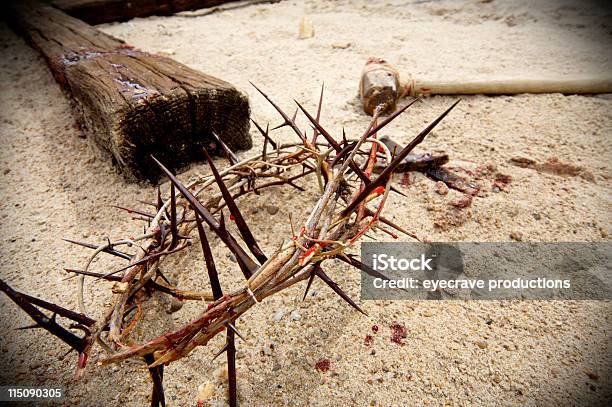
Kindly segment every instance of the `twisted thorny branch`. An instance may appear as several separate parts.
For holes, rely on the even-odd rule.
[[[145,203],[155,208],[154,213],[136,209],[122,208],[147,221],[148,226],[142,235],[97,245],[69,240],[67,241],[95,250],[81,270],[65,269],[78,276],[78,313],[16,291],[0,280],[0,288],[35,320],[37,327],[42,327],[61,339],[78,352],[77,377],[82,374],[94,344],[99,344],[108,354],[99,361],[104,364],[142,357],[148,367],[153,383],[151,405],[165,405],[162,383],[164,365],[186,356],[196,347],[203,345],[223,330],[227,331],[226,344],[217,355],[225,351],[228,359],[230,405],[236,405],[235,335],[241,336],[235,327],[237,319],[260,301],[301,281],[308,280],[305,296],[315,277],[319,277],[344,300],[360,312],[365,313],[324,271],[323,262],[329,259],[338,259],[366,272],[385,278],[345,251],[370,229],[389,227],[414,236],[381,215],[391,187],[390,183],[393,172],[409,154],[455,106],[457,102],[432,122],[400,151],[389,151],[385,143],[378,140],[377,133],[414,103],[416,99],[379,123],[380,109],[376,111],[365,132],[359,139],[338,141],[320,125],[323,88],[315,118],[296,100],[298,107],[310,122],[314,131],[310,138],[296,125],[295,114],[292,119],[262,91],[255,87],[279,113],[284,121],[278,128],[288,126],[299,137],[299,142],[279,145],[270,137],[269,132],[253,121],[264,139],[262,152],[241,161],[213,131],[214,137],[229,160],[231,166],[219,171],[204,150],[211,172],[185,185],[155,157],[151,157],[171,181],[169,197],[164,201],[158,187],[157,203]],[[269,256],[264,253],[236,204],[236,199],[272,186],[287,185],[304,191],[295,181],[315,174],[321,194],[304,225]],[[152,290],[183,300],[195,300],[209,302],[202,314],[176,331],[165,333],[145,343],[129,345],[128,335],[140,321],[141,303]],[[165,259],[191,245],[190,234],[197,229],[212,292],[181,290],[169,283],[160,268]],[[219,238],[235,256],[244,280],[242,286],[223,292],[207,236],[207,228]],[[85,276],[112,281],[113,302],[99,321],[86,317],[83,292]],[[129,261],[127,267],[104,274],[89,271],[90,266],[99,253],[107,253]],[[82,338],[56,323],[56,314],[74,321],[72,327],[86,332]],[[228,210],[246,250],[225,223],[224,209]],[[372,178],[373,169],[381,154],[387,164],[376,178]],[[199,196],[215,183],[219,191],[203,202]],[[131,255],[117,248],[138,246],[138,253]],[[48,319],[35,305],[55,313]],[[376,209],[367,208],[374,202]],[[326,141],[317,141],[321,135]]]

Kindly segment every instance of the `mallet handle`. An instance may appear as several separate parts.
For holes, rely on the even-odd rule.
[[[576,94],[612,93],[612,78],[580,78],[576,79],[515,79],[468,81],[433,81],[413,79],[402,80],[402,86],[405,93],[414,96],[432,94],[509,94],[532,93],[553,93]]]

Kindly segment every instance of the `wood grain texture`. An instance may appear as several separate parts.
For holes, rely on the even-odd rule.
[[[183,11],[212,7],[237,0],[132,0],[128,1],[124,0],[54,0],[51,4],[74,17],[80,19],[90,24],[98,24],[116,21],[126,21],[138,17],[144,17],[152,15],[168,15]]]
[[[106,155],[110,155],[127,179],[156,181],[161,174],[148,155],[153,154],[170,168],[179,169],[191,161],[203,159],[203,147],[215,153],[218,148],[211,135],[213,129],[227,145],[234,150],[250,148],[248,98],[227,82],[199,72],[171,59],[140,51],[50,6],[28,2],[10,6],[10,24],[35,48],[44,56],[56,79],[71,98],[77,118],[86,135],[96,143]]]

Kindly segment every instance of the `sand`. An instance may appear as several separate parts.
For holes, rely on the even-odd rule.
[[[238,342],[239,394],[243,405],[333,406],[338,405],[603,405],[612,398],[610,303],[592,301],[416,302],[358,301],[370,316],[357,314],[318,280],[306,301],[302,302],[303,284],[262,302],[238,322],[247,343]],[[205,16],[152,17],[99,27],[143,50],[165,53],[189,66],[223,78],[249,93],[254,117],[261,123],[281,123],[274,111],[248,83],[253,80],[291,112],[294,98],[314,110],[322,81],[326,87],[322,123],[337,135],[344,126],[349,135],[358,136],[369,121],[356,98],[360,70],[368,56],[382,56],[416,77],[449,78],[537,77],[559,75],[595,75],[609,73],[612,67],[610,12],[599,6],[574,2],[482,1],[313,1],[254,6]],[[477,197],[454,226],[449,202],[462,196],[455,190],[444,196],[435,192],[435,183],[416,173],[405,188],[399,175],[395,182],[409,197],[392,196],[386,215],[421,237],[438,241],[610,241],[612,98],[551,94],[465,98],[418,150],[446,150],[456,166],[492,165],[513,179],[502,191]],[[100,160],[76,126],[68,103],[40,57],[2,23],[0,33],[3,56],[0,66],[0,182],[1,277],[20,290],[76,310],[75,281],[65,281],[64,267],[81,267],[89,252],[61,241],[62,236],[97,242],[139,233],[141,225],[109,205],[132,205],[155,194],[153,185],[127,184],[108,162]],[[143,406],[151,389],[146,371],[138,365],[96,366],[96,352],[82,381],[73,382],[76,359],[58,340],[35,330],[15,331],[31,323],[25,314],[1,295],[0,352],[2,383],[59,386],[66,388],[65,405],[106,405]],[[223,358],[210,361],[224,341],[220,337],[165,369],[166,394],[169,406],[194,406],[198,391],[209,381],[214,391],[207,404],[224,405]],[[306,213],[315,196],[302,197],[291,190],[275,189],[241,203],[265,250],[271,250],[289,235],[288,213]],[[456,97],[428,97],[383,132],[403,144],[454,101]],[[199,250],[195,247],[166,266],[166,272],[183,288],[206,287]],[[552,157],[582,168],[579,176],[563,176],[514,166],[508,162],[514,156],[529,157],[541,163]],[[156,332],[179,327],[205,305],[190,303],[174,314],[155,317]],[[359,294],[359,274],[339,263],[328,264],[329,274],[356,299]],[[111,299],[106,282],[90,282],[85,292],[87,307],[95,317]],[[239,273],[217,240],[213,240],[224,283],[234,286],[240,282]],[[298,21],[307,14],[315,26],[314,38],[297,40]],[[403,347],[390,341],[392,324],[402,324],[408,329]],[[120,264],[106,256],[95,263],[94,270],[109,270]],[[200,162],[181,174],[182,180],[209,170]],[[330,370],[323,374],[313,367],[320,358],[330,359]],[[274,135],[285,142],[295,137],[285,128]],[[263,143],[253,128],[254,150]],[[273,216],[268,213],[268,205],[281,207]],[[374,336],[370,347],[363,343],[367,334]]]

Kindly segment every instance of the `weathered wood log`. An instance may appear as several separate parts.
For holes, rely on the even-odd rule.
[[[76,116],[86,135],[100,146],[102,151],[109,153],[128,179],[145,179],[156,181],[160,175],[159,168],[150,161],[151,153],[167,165],[177,169],[192,161],[203,159],[203,147],[215,152],[218,147],[211,136],[213,129],[232,150],[250,148],[248,98],[229,83],[201,73],[171,59],[140,51],[50,6],[32,2],[26,2],[9,6],[10,24],[29,41],[31,45],[42,53],[57,81],[72,98]]]
[[[126,21],[133,18],[154,15],[168,15],[183,11],[212,7],[238,0],[128,0],[54,0],[52,4],[66,13],[74,17],[82,20],[90,24],[98,24],[116,21]]]

